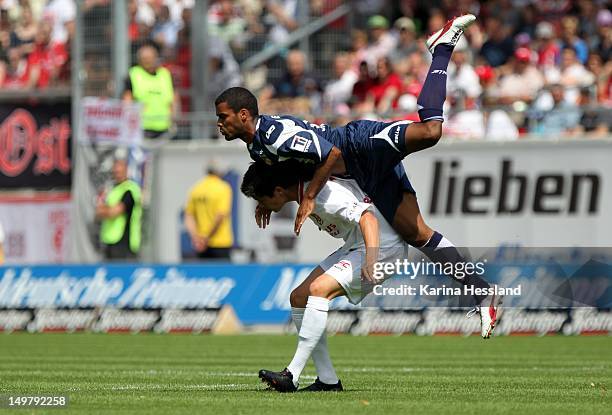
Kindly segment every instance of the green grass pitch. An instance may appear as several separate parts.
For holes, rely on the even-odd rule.
[[[71,400],[67,409],[26,410],[2,409],[3,413],[96,414],[240,414],[276,413],[281,414],[413,414],[417,413],[452,414],[484,413],[489,414],[571,414],[612,413],[612,337],[500,337],[485,341],[477,337],[396,337],[382,336],[362,337],[336,336],[329,339],[331,354],[346,389],[343,393],[280,394],[266,390],[255,374],[261,368],[280,370],[290,361],[296,341],[295,337],[255,335],[236,336],[127,334],[18,334],[0,334],[0,394],[67,394]],[[302,385],[308,384],[315,378],[311,363],[306,370]]]

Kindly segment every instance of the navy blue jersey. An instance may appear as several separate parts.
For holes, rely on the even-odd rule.
[[[319,164],[325,160],[334,146],[338,147],[342,153],[348,175],[354,178],[364,192],[369,195],[388,221],[392,223],[396,208],[401,201],[403,192],[415,193],[407,177],[401,162],[406,155],[404,133],[411,121],[399,121],[388,123],[365,120],[353,121],[342,127],[332,128],[324,124],[316,125],[289,115],[275,116],[261,115],[258,119],[253,142],[247,146],[252,159],[270,164],[290,159],[296,159],[303,162]]]
[[[291,116],[273,116],[263,115],[258,118],[255,135],[253,142],[247,146],[252,159],[256,161],[262,161],[268,164],[272,164],[289,159],[297,159],[304,162],[319,164],[326,159],[333,146],[325,137],[330,130],[329,126],[312,124]]]

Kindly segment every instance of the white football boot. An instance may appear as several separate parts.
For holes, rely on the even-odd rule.
[[[452,19],[447,22],[443,28],[433,34],[427,39],[426,44],[430,52],[433,54],[435,47],[440,44],[447,44],[454,47],[462,35],[465,29],[475,21],[476,17],[471,14],[466,14]]]
[[[503,296],[492,294],[494,295],[489,296],[482,302],[480,306],[476,306],[475,308],[468,312],[467,316],[468,318],[477,313],[480,313],[481,327],[481,335],[483,339],[489,339],[501,316],[502,309],[501,305],[503,301]]]

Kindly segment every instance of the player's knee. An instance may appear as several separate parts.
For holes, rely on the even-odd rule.
[[[326,298],[328,296],[329,292],[329,287],[324,283],[318,280],[314,280],[310,285],[309,290],[309,294],[312,296],[318,297],[322,297]]]
[[[297,307],[304,308],[306,305],[307,299],[307,295],[306,295],[300,291],[298,287],[291,292],[290,297],[290,303],[292,307]]]
[[[404,226],[403,228],[402,226],[401,232],[398,232],[404,241],[410,245],[415,246],[419,246],[419,230],[415,227],[408,226],[408,227]]]

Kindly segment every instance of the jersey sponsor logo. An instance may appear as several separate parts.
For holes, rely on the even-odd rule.
[[[434,70],[430,73],[432,74],[447,75],[447,72],[444,70]]]
[[[313,140],[297,135],[293,138],[292,144],[291,142],[290,148],[296,151],[302,152],[306,153],[311,145]]]

